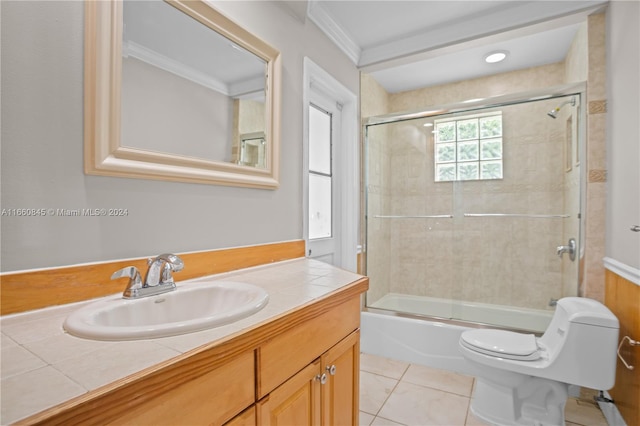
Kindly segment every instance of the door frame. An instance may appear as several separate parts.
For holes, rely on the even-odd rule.
[[[359,171],[360,167],[358,150],[358,99],[356,94],[352,92],[331,75],[306,56],[303,62],[303,170],[302,184],[303,204],[303,234],[306,247],[304,253],[308,253],[309,242],[308,233],[309,229],[308,218],[309,213],[308,208],[309,196],[308,191],[309,155],[309,125],[308,106],[312,101],[313,91],[341,105],[340,114],[341,125],[338,136],[340,141],[334,145],[333,155],[339,157],[339,161],[334,163],[338,168],[340,190],[338,191],[339,199],[333,199],[337,206],[335,210],[340,218],[337,229],[333,230],[340,246],[339,255],[335,260],[335,266],[355,272],[357,271],[357,256],[359,209]]]

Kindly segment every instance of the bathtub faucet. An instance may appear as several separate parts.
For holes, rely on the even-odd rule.
[[[570,238],[567,245],[562,246],[562,245],[557,247],[557,253],[559,257],[562,257],[563,253],[568,253],[571,261],[574,261],[576,256],[576,241],[574,238]]]

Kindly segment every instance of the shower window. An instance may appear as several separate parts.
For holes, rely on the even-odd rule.
[[[435,141],[434,147],[435,169],[435,182],[474,180],[503,179],[502,132],[502,112],[493,112],[491,113],[460,117],[453,119],[436,120],[434,133]]]

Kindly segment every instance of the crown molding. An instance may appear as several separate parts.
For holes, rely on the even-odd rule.
[[[174,60],[144,46],[132,41],[127,41],[123,43],[123,58],[133,57],[155,67],[183,78],[227,96],[235,98],[242,98],[243,95],[260,93],[264,94],[264,79],[261,77],[229,85],[204,73],[182,63]]]
[[[344,52],[355,65],[358,65],[361,54],[361,49],[353,39],[331,16],[317,0],[309,0],[307,13],[309,17],[325,34],[333,42]]]

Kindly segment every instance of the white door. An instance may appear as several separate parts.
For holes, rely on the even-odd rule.
[[[357,268],[358,215],[359,207],[359,182],[357,96],[309,59],[305,57],[304,66],[304,94],[303,193],[304,207],[303,230],[307,248],[307,256],[319,260],[353,271]]]

